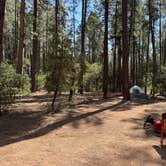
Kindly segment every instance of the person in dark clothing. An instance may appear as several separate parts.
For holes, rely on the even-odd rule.
[[[149,124],[153,125],[154,123],[154,119],[150,114],[146,119],[144,123],[144,129],[148,123]]]
[[[73,100],[72,99],[73,93],[73,89],[70,89],[69,97],[69,101]]]

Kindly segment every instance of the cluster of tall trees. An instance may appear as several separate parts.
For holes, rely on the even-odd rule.
[[[38,90],[37,75],[42,72],[46,77],[46,83],[45,87],[50,91],[54,91],[54,96],[53,105],[58,91],[67,89],[77,87],[81,95],[85,89],[85,83],[90,91],[94,85],[96,90],[103,90],[103,98],[107,98],[109,92],[122,92],[125,100],[129,100],[129,87],[135,84],[145,87],[145,93],[151,91],[153,97],[160,89],[160,83],[162,82],[158,76],[163,73],[163,69],[166,64],[166,2],[163,0],[105,0],[71,0],[67,1],[63,0],[57,0],[53,1],[45,0],[32,0],[28,1],[22,0],[0,0],[0,63],[4,62],[12,64],[19,74],[28,74],[31,79],[31,92]],[[87,74],[88,71],[95,75],[88,77]],[[102,68],[101,72],[96,72],[95,66],[99,70]],[[94,66],[88,70],[88,66]],[[84,79],[86,75],[89,80]]]

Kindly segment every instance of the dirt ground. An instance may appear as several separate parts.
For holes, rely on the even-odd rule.
[[[166,165],[166,145],[162,149],[160,146],[160,139],[159,135],[153,132],[153,128],[149,125],[144,130],[143,125],[146,116],[150,114],[160,117],[162,112],[166,112],[166,102],[162,100],[160,101],[143,101],[139,102],[137,101],[123,102],[121,96],[117,95],[113,95],[108,100],[103,100],[100,95],[94,94],[88,94],[81,96],[76,96],[73,102],[67,103],[67,96],[63,96],[62,98],[58,98],[57,102],[61,102],[59,112],[56,113],[49,110],[48,105],[51,99],[49,95],[39,93],[29,97],[24,97],[16,101],[16,103],[11,106],[11,111],[6,111],[0,119],[0,166],[131,166],[143,166]]]

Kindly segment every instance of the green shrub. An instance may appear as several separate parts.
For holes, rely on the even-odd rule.
[[[161,66],[161,69],[156,77],[156,81],[157,87],[160,92],[166,92],[166,66]]]
[[[14,101],[16,94],[25,93],[31,92],[30,91],[30,85],[29,78],[27,74],[22,74],[24,75],[17,74],[13,66],[6,63],[1,63],[0,66],[0,103],[1,105],[5,105]]]
[[[37,84],[38,90],[40,90],[44,88],[45,87],[46,79],[46,75],[44,73],[40,72],[37,74],[37,76],[36,81],[37,79]]]
[[[5,104],[13,102],[14,98],[17,93],[19,93],[19,75],[17,74],[16,73],[12,65],[7,64],[3,63],[0,66],[0,105]]]
[[[25,94],[29,94],[30,92],[30,86],[31,88],[30,81],[30,76],[29,78],[28,74],[24,74],[22,75],[18,75],[19,78],[18,79],[20,82],[21,83],[19,87],[20,91],[20,93]]]
[[[86,71],[84,77],[84,85],[85,91],[96,91],[101,90],[102,84],[101,86],[102,82],[102,66],[99,64],[98,63],[90,64],[87,62],[86,63]]]

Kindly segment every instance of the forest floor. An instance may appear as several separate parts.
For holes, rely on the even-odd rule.
[[[0,165],[3,166],[131,166],[141,166],[166,165],[166,146],[162,148],[160,146],[160,139],[159,135],[153,132],[153,128],[150,126],[143,128],[144,121],[147,115],[151,114],[160,117],[162,112],[166,112],[166,100],[133,101],[123,102],[121,96],[117,94],[111,95],[109,99],[105,100],[102,99],[101,95],[92,93],[88,93],[82,96],[75,96],[73,102],[67,103],[68,97],[65,95],[58,97],[57,102],[61,102],[59,112],[56,113],[47,108],[51,100],[50,95],[43,93],[36,93],[28,97],[23,97],[10,107],[10,111],[6,111],[0,118]]]

